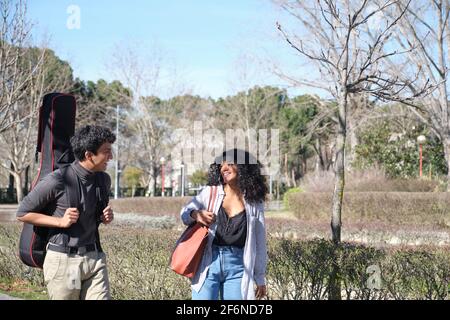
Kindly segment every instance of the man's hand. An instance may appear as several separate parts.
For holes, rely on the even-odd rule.
[[[105,224],[109,224],[114,218],[113,210],[112,210],[111,206],[107,206],[103,211],[103,213],[101,217],[102,222]]]
[[[261,299],[265,297],[267,293],[267,289],[265,285],[258,285],[256,289],[256,293],[255,295],[256,299]]]
[[[69,228],[72,224],[76,223],[79,217],[79,212],[77,208],[67,208],[64,215],[61,219],[60,217],[59,226],[61,228]]]
[[[215,214],[212,212],[211,212],[204,210],[195,210],[191,212],[191,217],[196,221],[204,225],[209,227],[211,224],[215,222]]]

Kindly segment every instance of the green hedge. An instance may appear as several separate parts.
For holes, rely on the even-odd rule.
[[[450,193],[443,192],[429,193],[397,192],[346,192],[344,194],[342,218],[344,223],[351,222],[380,221],[397,224],[415,224],[419,225],[428,224],[450,225]],[[297,218],[305,220],[328,221],[331,215],[332,197],[332,193],[310,193],[306,192],[291,194],[288,199],[289,203],[289,207]]]
[[[42,287],[44,284],[42,273],[39,269],[31,268],[24,265],[18,258],[18,246],[21,227],[18,223],[16,224],[6,224],[4,225],[0,224],[0,278],[15,279],[23,280],[37,287]]]
[[[169,230],[153,230],[145,234],[131,229],[125,230],[116,229],[108,231],[102,239],[102,244],[107,255],[112,294],[114,299],[142,299],[146,300],[179,299],[186,299],[190,298],[190,284],[188,280],[176,274],[168,268],[169,257],[178,236],[180,232]]]
[[[342,299],[448,299],[450,287],[450,255],[449,248],[409,248],[379,249],[358,245],[344,243],[337,247],[329,241],[322,240],[304,241],[280,240],[271,239],[270,244],[268,269],[270,294],[273,299],[327,299],[330,286],[330,277],[334,265],[338,266],[337,278],[340,279]],[[378,272],[380,282],[372,282],[376,275],[372,272]]]
[[[283,205],[285,209],[288,209],[289,207],[289,199],[292,195],[297,193],[304,192],[304,190],[299,187],[294,187],[296,188],[291,188],[286,191],[283,195]]]
[[[381,249],[345,243],[337,247],[325,240],[297,241],[269,238],[268,255],[268,291],[270,299],[327,299],[330,285],[330,275],[334,266],[338,266],[337,276],[340,281],[343,299],[448,299],[450,278],[450,252],[448,247],[439,248],[433,247]],[[102,244],[108,256],[107,260],[111,284],[112,295],[114,299],[190,299],[190,289],[189,280],[177,275],[168,268],[169,255],[180,232],[169,230],[153,230],[145,232],[130,228],[102,227]],[[38,270],[26,267],[16,258],[19,229],[18,225],[0,225],[0,278],[17,279],[25,279],[31,284],[43,286],[42,273]],[[379,268],[381,281],[376,289],[367,284],[372,275],[368,270],[369,266]]]

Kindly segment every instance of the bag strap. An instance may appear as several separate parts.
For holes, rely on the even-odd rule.
[[[81,193],[79,179],[74,170],[69,164],[60,168],[61,173],[64,185],[67,202],[69,207],[78,209],[81,214],[81,211],[79,207],[81,202]],[[66,247],[72,245],[72,240],[68,233],[63,233],[63,242]]]
[[[96,245],[100,252],[103,252],[101,245],[100,236],[98,228],[102,221],[101,218],[104,209],[108,206],[109,202],[109,191],[106,186],[105,181],[105,172],[96,172],[95,177],[95,187],[97,203],[96,205],[97,207],[96,218],[97,226],[95,235],[96,237]]]
[[[38,160],[38,153],[40,153],[42,149],[43,130],[42,117],[43,107],[42,105],[39,109],[38,131],[37,137],[37,141],[35,153],[35,161],[37,164]]]
[[[97,223],[100,223],[101,221],[100,217],[104,209],[108,206],[109,200],[108,192],[106,186],[103,172],[97,172],[95,175],[95,185],[97,204]]]
[[[217,192],[217,186],[212,186],[210,190],[210,195],[209,200],[208,207],[207,211],[212,212],[210,211],[214,209],[214,206],[216,198]]]
[[[73,207],[78,208],[81,201],[81,198],[79,186],[78,177],[73,169],[70,165],[66,165],[61,168],[61,173],[63,178],[67,200],[69,207]]]

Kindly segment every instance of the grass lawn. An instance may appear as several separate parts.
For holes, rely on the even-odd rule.
[[[0,278],[0,293],[2,293],[10,296],[27,300],[48,300],[48,296],[46,292],[45,288],[40,287],[34,287],[29,284],[31,283],[21,280],[13,280],[4,278]]]

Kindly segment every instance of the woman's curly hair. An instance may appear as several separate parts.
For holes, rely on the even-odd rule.
[[[229,149],[231,150],[224,151],[222,155],[216,158],[213,164],[210,165],[208,177],[208,185],[211,186],[223,185],[224,183],[220,170],[223,162],[232,163],[236,164],[237,168],[238,181],[237,182],[239,188],[244,195],[246,201],[250,203],[257,203],[265,200],[268,193],[268,189],[265,177],[261,173],[262,164],[248,152],[240,149]]]

